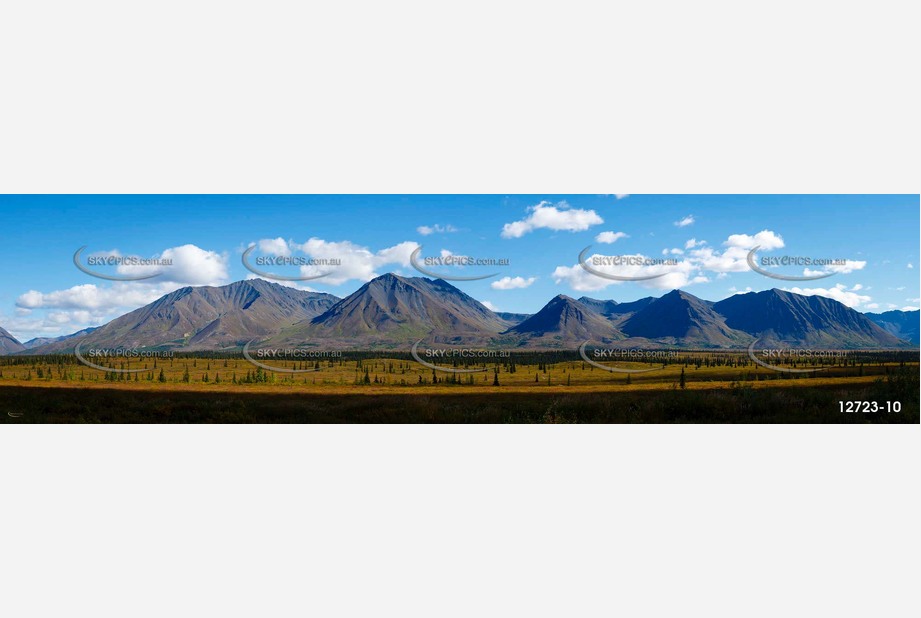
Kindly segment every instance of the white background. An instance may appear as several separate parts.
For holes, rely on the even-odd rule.
[[[0,3],[0,192],[300,192],[583,192],[919,192],[918,27],[908,2],[638,3],[543,2],[389,3],[185,2],[85,2]],[[919,616],[919,427],[784,426],[598,427],[4,427],[0,433],[0,613],[10,616],[403,616]]]

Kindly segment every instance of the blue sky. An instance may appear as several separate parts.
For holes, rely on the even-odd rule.
[[[680,288],[707,300],[719,300],[735,293],[777,288],[832,297],[861,311],[881,311],[919,306],[919,196],[532,195],[288,196],[80,196],[0,196],[3,275],[0,279],[0,324],[22,341],[37,336],[55,336],[102,324],[184,285],[220,285],[254,276],[241,264],[242,251],[255,243],[254,256],[338,257],[343,263],[338,269],[286,266],[265,267],[273,273],[291,275],[328,272],[330,276],[296,285],[345,297],[373,276],[389,272],[419,277],[408,258],[420,244],[422,257],[450,255],[509,261],[507,266],[429,267],[444,274],[467,276],[499,272],[499,277],[453,284],[500,311],[535,312],[557,293],[627,301]],[[578,253],[591,244],[589,255],[667,257],[677,261],[664,277],[640,282],[615,282],[589,274],[578,265]],[[754,244],[762,245],[757,256],[797,256],[848,260],[829,277],[807,282],[778,281],[750,271],[743,259]],[[73,252],[85,245],[87,254],[171,258],[173,266],[159,269],[96,267],[96,271],[112,274],[163,271],[160,276],[143,281],[113,282],[86,275],[72,264]],[[629,275],[660,274],[665,266],[637,266]],[[804,267],[774,267],[775,272],[803,276]],[[820,266],[809,274],[831,272]]]

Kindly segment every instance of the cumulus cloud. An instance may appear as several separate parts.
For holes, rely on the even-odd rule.
[[[569,231],[573,232],[586,230],[593,225],[604,223],[603,219],[593,210],[573,209],[564,200],[555,205],[547,201],[543,201],[538,204],[528,208],[529,216],[522,220],[512,222],[504,225],[501,234],[502,238],[518,238],[537,229],[547,228],[556,231]]]
[[[280,237],[275,239],[263,239],[258,242],[258,247],[260,252],[281,257],[289,257],[291,253],[288,242]]]
[[[453,233],[458,231],[458,229],[452,225],[449,224],[445,225],[435,224],[431,226],[424,225],[417,227],[417,232],[422,235],[427,236],[436,233]]]
[[[674,225],[678,227],[685,227],[691,225],[695,223],[695,219],[693,215],[688,215],[682,219],[674,222]]]
[[[862,288],[856,287],[849,290],[844,284],[838,284],[831,288],[802,288],[798,287],[784,288],[787,291],[807,296],[817,295],[833,299],[851,308],[856,308],[873,301],[870,296],[859,294],[858,291]]]
[[[490,286],[492,289],[499,290],[522,289],[530,286],[536,281],[536,277],[524,278],[519,276],[515,277],[506,276],[496,281],[492,282]]]
[[[141,276],[160,274],[156,279],[157,282],[172,282],[180,287],[186,285],[221,285],[228,281],[228,264],[229,256],[225,253],[221,254],[200,248],[192,244],[167,249],[154,256],[169,265],[122,265],[117,267],[117,274],[125,276]]]
[[[679,261],[677,265],[652,264],[648,265],[640,263],[650,258],[641,254],[627,256],[633,263],[617,265],[605,264],[596,265],[592,263],[598,253],[586,258],[586,262],[592,265],[593,269],[612,275],[634,277],[642,277],[656,275],[663,275],[656,278],[637,282],[640,286],[653,289],[672,289],[682,287],[692,283],[691,275],[695,269],[691,263],[685,260]],[[611,285],[618,285],[625,282],[612,280],[588,273],[581,265],[577,264],[570,267],[558,266],[551,275],[557,284],[565,283],[574,290],[588,292],[602,290]]]
[[[769,250],[783,248],[785,245],[781,236],[770,230],[763,230],[752,236],[745,234],[731,234],[723,244],[728,247],[733,248],[740,248],[749,251],[757,246],[765,250]]]
[[[491,302],[487,300],[483,300],[485,301],[480,301],[482,305],[483,305],[488,309],[491,311],[495,312],[499,311],[499,308]]]
[[[620,232],[606,231],[602,232],[595,237],[595,241],[599,243],[610,244],[614,243],[621,238],[625,238],[629,237],[626,233]]]
[[[754,235],[742,234],[731,234],[723,244],[726,248],[721,252],[711,247],[695,242],[694,246],[699,247],[689,251],[689,257],[700,269],[719,273],[742,272],[750,270],[747,261],[748,253],[757,246],[765,250],[781,248],[785,245],[782,237],[770,230],[763,230]]]
[[[118,282],[108,287],[101,287],[94,284],[83,284],[66,289],[44,293],[35,290],[31,290],[21,295],[16,302],[16,306],[31,309],[43,308],[104,310],[116,307],[139,306],[146,304],[175,289],[171,286],[153,285],[140,282]]]
[[[824,265],[822,270],[813,270],[809,268],[804,268],[804,276],[814,276],[823,275],[831,273],[840,274],[848,274],[857,270],[861,270],[866,266],[867,262],[865,261],[845,260],[845,264],[833,265]]]
[[[670,289],[692,284],[709,282],[713,272],[716,279],[724,279],[729,273],[750,271],[747,259],[749,252],[756,247],[766,251],[783,248],[785,244],[783,238],[772,230],[765,229],[753,234],[731,234],[722,244],[722,249],[709,246],[705,242],[692,238],[685,243],[685,250],[675,248],[662,250],[663,255],[682,256],[677,265],[593,266],[597,270],[620,276],[647,276],[653,274],[668,273],[660,278],[638,282],[642,287],[665,289]],[[553,278],[558,284],[563,283],[578,291],[597,291],[619,282],[592,275],[577,264],[572,266],[558,266],[553,273]],[[867,289],[859,286],[846,291],[842,286],[827,289],[815,288],[813,293],[829,296],[852,306],[867,302],[870,298],[857,292]],[[835,267],[835,272],[845,274],[863,269],[867,262],[847,260],[845,264]]]
[[[901,311],[915,311],[919,310],[919,306],[905,306],[901,308]]]
[[[323,284],[340,285],[351,280],[366,282],[378,276],[382,269],[392,270],[396,267],[410,267],[410,256],[419,246],[417,242],[407,241],[376,251],[349,241],[329,241],[319,238],[313,237],[302,243],[277,239],[264,239],[250,245],[276,256],[290,256],[296,253],[328,263],[304,265],[299,267],[300,276],[309,277],[320,275],[327,275],[320,280]],[[334,259],[339,265],[330,265]]]

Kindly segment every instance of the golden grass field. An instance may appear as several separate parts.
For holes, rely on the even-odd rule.
[[[272,366],[290,369],[320,368],[306,373],[290,374],[263,371],[242,358],[191,357],[151,360],[120,360],[109,364],[113,369],[144,370],[134,374],[105,372],[82,365],[72,357],[21,357],[0,359],[0,412],[42,409],[45,418],[60,422],[95,418],[104,422],[133,422],[128,410],[143,410],[144,422],[183,418],[189,422],[261,422],[272,419],[291,422],[365,422],[369,417],[385,422],[446,421],[532,422],[545,419],[548,411],[586,422],[669,422],[683,419],[692,422],[743,422],[747,418],[730,413],[737,407],[763,422],[807,422],[821,417],[821,422],[841,422],[835,402],[844,399],[904,400],[903,415],[884,422],[903,422],[917,416],[918,356],[860,358],[843,365],[778,365],[791,368],[823,368],[811,374],[783,374],[754,364],[745,353],[686,353],[666,364],[634,362],[607,363],[622,369],[657,369],[643,374],[612,373],[577,360],[541,360],[537,354],[514,360],[469,366],[487,371],[464,374],[437,372],[405,358],[371,357],[314,362],[274,362]],[[804,410],[802,416],[770,416],[776,407]],[[622,417],[621,408],[635,411],[635,421]],[[58,408],[71,408],[80,413],[58,414]],[[286,408],[286,415],[276,418],[274,408]],[[214,410],[238,410],[238,417]],[[709,417],[708,408],[724,410]],[[209,410],[201,417],[198,408]]]

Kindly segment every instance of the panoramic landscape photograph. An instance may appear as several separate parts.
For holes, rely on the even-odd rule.
[[[611,195],[0,195],[5,221],[0,249],[0,413],[4,423],[919,423],[919,212],[917,195]]]

